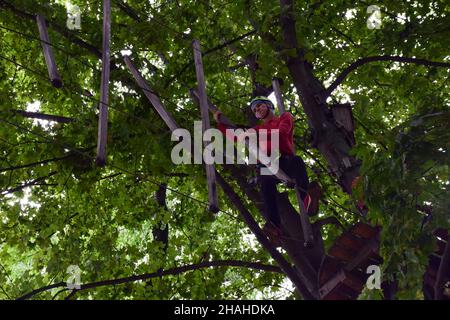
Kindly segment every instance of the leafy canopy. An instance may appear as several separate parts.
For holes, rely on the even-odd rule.
[[[343,193],[326,170],[326,160],[308,143],[308,125],[282,55],[289,52],[278,51],[260,35],[269,32],[277,44],[282,42],[279,21],[279,2],[265,1],[168,0],[164,1],[112,1],[112,62],[108,138],[108,165],[102,169],[92,164],[97,138],[97,112],[101,74],[102,10],[101,1],[71,1],[81,9],[81,30],[62,35],[57,26],[65,32],[67,13],[63,1],[36,1],[16,0],[11,7],[2,8],[0,23],[0,114],[6,121],[0,127],[0,188],[3,192],[0,204],[0,298],[16,298],[34,289],[68,279],[67,269],[71,264],[80,266],[82,283],[118,278],[207,261],[234,259],[272,264],[270,257],[257,243],[224,195],[219,193],[221,211],[215,219],[206,210],[207,191],[203,168],[199,166],[174,166],[170,160],[170,133],[134,82],[123,64],[121,50],[130,50],[137,65],[180,126],[190,129],[201,116],[198,107],[190,100],[188,90],[196,85],[191,39],[199,39],[205,54],[203,60],[209,98],[235,122],[245,123],[244,111],[250,98],[254,81],[269,87],[273,75],[282,78],[284,95],[288,109],[295,116],[298,153],[306,160],[311,179],[318,179],[324,187],[327,206],[321,205],[320,217],[336,216],[346,227],[357,221],[353,200]],[[448,122],[448,73],[447,69],[388,62],[373,62],[358,68],[333,93],[333,100],[352,103],[356,124],[356,145],[353,152],[363,163],[362,180],[355,198],[364,197],[370,210],[369,220],[382,226],[383,275],[388,278],[400,273],[400,298],[421,298],[421,278],[433,245],[430,235],[434,226],[448,227]],[[367,29],[366,1],[295,1],[298,40],[318,79],[328,85],[344,67],[362,57],[378,55],[394,55],[448,62],[448,9],[443,1],[379,1],[383,22],[380,29]],[[206,268],[191,272],[78,292],[79,298],[140,299],[190,298],[195,299],[296,297],[282,274],[241,268]],[[49,83],[35,22],[23,13],[42,14],[50,21],[49,34],[64,87],[58,91]],[[40,112],[75,118],[70,124],[36,122],[11,111],[30,109],[34,104]],[[169,227],[169,244],[166,252],[162,243],[154,240],[152,229]],[[167,184],[167,210],[157,204],[154,194],[161,183]],[[416,205],[432,205],[434,218],[421,229],[422,215]],[[329,247],[341,231],[334,226],[324,226],[325,247]],[[246,57],[256,53],[259,68],[254,75],[243,65]],[[36,295],[38,299],[64,298],[55,288]],[[10,170],[6,169],[66,156],[64,159]],[[246,37],[218,49],[221,44],[249,33]],[[248,208],[262,222],[253,203],[247,203]],[[366,297],[376,298],[380,293],[366,292]]]

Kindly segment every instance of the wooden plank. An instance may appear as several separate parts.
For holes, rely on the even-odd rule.
[[[306,247],[310,247],[313,245],[314,241],[313,233],[311,224],[309,220],[309,217],[304,206],[304,204],[300,194],[300,192],[296,187],[296,195],[300,210],[300,216],[303,234],[305,242],[304,241],[304,246]]]
[[[231,129],[237,129],[237,126],[229,120],[226,116],[222,114],[220,117],[220,121],[224,124]],[[191,98],[196,105],[200,107],[200,103],[197,90],[192,88],[189,91]],[[226,159],[226,163],[229,164],[234,163],[235,160],[234,155],[230,155],[226,152],[225,151],[224,155]],[[220,110],[216,107],[216,106],[211,103],[209,99],[207,99],[209,111],[213,113]],[[234,146],[234,153],[236,153],[236,149]]]
[[[346,275],[346,277],[343,283],[348,287],[352,289],[352,290],[356,292],[356,295],[357,297],[362,290],[367,280],[363,281],[362,280],[360,277],[355,275],[351,272],[347,272]],[[368,274],[367,277],[365,277],[368,278]]]
[[[342,269],[342,264],[336,259],[332,257],[327,255],[323,261],[319,271],[319,286],[323,285]]]
[[[338,286],[345,278],[345,273],[342,269],[338,269],[340,270],[330,279],[324,284],[320,287],[319,292],[320,297],[322,298],[326,296]]]
[[[111,11],[110,0],[103,0],[103,31],[102,54],[102,72],[101,76],[100,99],[99,110],[98,133],[97,152],[96,161],[97,165],[102,166],[106,165],[106,155],[107,133],[108,112],[109,92],[110,64],[110,48],[111,22]]]
[[[326,300],[356,299],[362,290],[367,279],[368,275],[359,271],[348,272],[341,268],[340,267],[341,264],[334,258],[327,256],[320,271],[319,278],[319,292],[321,299]],[[325,282],[322,279],[328,278]]]
[[[51,82],[53,86],[57,88],[61,88],[63,83],[62,82],[60,75],[58,71],[49,38],[46,22],[44,17],[40,15],[37,15],[36,18],[40,36],[45,62],[48,70],[48,74]]]
[[[376,252],[379,245],[378,240],[379,229],[365,224],[359,223],[338,238],[335,243],[330,249],[320,270],[319,277],[319,285],[322,299],[326,300],[347,299],[356,299],[362,290],[369,275],[366,272],[367,265],[379,265],[382,259]],[[335,275],[330,277],[333,270],[339,266],[339,264],[343,265],[342,269],[335,271]],[[342,263],[336,263],[339,259]],[[345,275],[343,278],[342,273]]]
[[[345,232],[340,236],[338,237],[335,243],[342,247],[351,249],[352,250],[357,252],[358,251],[362,248],[363,248],[366,243],[367,242],[363,239],[354,235],[349,232]]]
[[[158,96],[156,95],[136,68],[133,64],[129,56],[125,56],[124,60],[128,68],[132,74],[139,86],[144,92],[145,95],[158,113],[162,119],[164,121],[171,131],[173,131],[180,127],[178,125],[174,119],[166,110]]]
[[[279,79],[277,78],[273,78],[272,83],[273,88],[277,103],[280,115],[284,113],[286,111],[285,108],[284,104],[280,87]]]
[[[364,272],[366,272],[367,268],[372,265],[380,265],[383,263],[383,259],[378,255],[376,251],[379,248],[377,247],[373,250],[375,251],[370,252],[366,259],[365,259],[355,267],[363,271]]]
[[[355,257],[350,261],[348,263],[344,268],[346,271],[350,271],[355,268],[368,258],[371,253],[376,250],[378,246],[378,242],[376,239],[372,239],[365,245],[363,249],[359,251],[357,256]]]
[[[330,256],[334,257],[339,260],[345,263],[347,263],[352,260],[355,256],[355,253],[345,248],[343,248],[337,245],[333,245],[330,249],[328,253]]]
[[[192,44],[193,46],[195,67],[198,85],[198,93],[200,105],[202,120],[202,133],[211,128],[210,127],[209,115],[208,108],[209,110],[206,92],[206,84],[205,82],[203,66],[201,54],[200,44],[198,40],[194,40]],[[210,164],[205,164],[208,188],[209,211],[216,213],[219,211],[216,184],[216,178],[215,174],[214,165]],[[210,143],[205,143],[205,147],[206,149]]]
[[[370,226],[370,225],[363,223],[360,222],[351,228],[351,233],[362,238],[369,239],[376,237],[379,233],[379,228]]]
[[[336,104],[334,105],[333,105],[331,109],[332,109],[333,116],[338,125],[342,126],[349,132],[354,132],[354,124],[352,112],[352,108],[350,104]]]

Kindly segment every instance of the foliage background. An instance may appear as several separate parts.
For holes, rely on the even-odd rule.
[[[170,0],[145,2],[131,0],[126,2],[135,12],[134,18],[122,10],[118,1],[112,1],[112,56],[117,68],[112,69],[108,140],[108,166],[96,168],[89,159],[95,154],[101,62],[94,50],[72,43],[75,36],[101,50],[102,7],[100,1],[71,1],[82,9],[81,30],[64,37],[50,27],[49,32],[64,87],[57,91],[46,79],[46,69],[35,23],[2,6],[0,22],[0,118],[17,126],[2,121],[0,128],[0,287],[0,299],[16,298],[32,290],[67,278],[66,270],[69,265],[80,266],[82,283],[119,278],[207,260],[233,259],[273,264],[270,256],[260,247],[223,194],[219,192],[221,212],[214,218],[206,210],[206,184],[202,166],[174,166],[170,159],[170,134],[142,93],[130,79],[121,57],[121,50],[130,50],[141,71],[181,127],[191,129],[201,112],[190,100],[188,90],[196,85],[191,40],[197,37],[205,51],[253,30],[252,22],[280,39],[279,2],[263,1]],[[356,125],[354,155],[362,160],[364,177],[353,200],[344,194],[326,170],[326,162],[319,152],[310,147],[308,125],[287,69],[278,53],[255,32],[234,43],[235,52],[226,47],[203,56],[208,95],[228,117],[239,123],[245,123],[245,109],[254,85],[250,71],[241,65],[250,54],[257,54],[259,67],[255,81],[268,85],[274,75],[283,79],[284,98],[296,121],[297,152],[307,161],[309,174],[324,186],[326,205],[322,204],[319,217],[335,216],[346,228],[360,219],[353,201],[363,195],[369,208],[369,220],[382,226],[383,277],[387,279],[396,274],[399,281],[398,298],[422,299],[422,278],[433,244],[430,233],[435,227],[449,227],[448,177],[449,115],[448,69],[379,61],[364,65],[351,74],[333,95],[335,101],[352,103]],[[346,66],[359,58],[374,55],[396,55],[448,62],[448,8],[446,1],[374,1],[296,1],[297,33],[318,78],[327,84]],[[77,298],[102,299],[174,299],[297,298],[282,274],[238,268],[208,268],[182,274],[79,292]],[[28,13],[41,13],[56,25],[65,26],[67,15],[63,1],[9,1],[16,8]],[[42,123],[22,117],[11,110],[30,110],[33,106],[41,112],[76,118],[71,124]],[[371,3],[382,7],[382,27],[372,30],[366,28],[367,8]],[[153,240],[152,227],[169,227],[169,245],[166,253],[161,243]],[[160,184],[167,184],[167,209],[161,208],[153,197]],[[341,232],[338,227],[326,225],[324,229],[325,246],[329,247]],[[54,289],[36,295],[38,299],[61,299],[68,293]],[[65,156],[75,149],[84,149],[61,160],[13,169],[9,168]],[[427,205],[433,208],[432,218],[421,227],[425,215],[416,206]],[[374,299],[383,297],[380,291],[363,292],[361,298]],[[19,186],[42,177],[38,185],[23,188]],[[253,204],[247,203],[248,209],[261,221]],[[87,89],[93,97],[81,95]]]

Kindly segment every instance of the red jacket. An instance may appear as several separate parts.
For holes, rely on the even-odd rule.
[[[289,112],[285,112],[279,117],[275,116],[274,118],[269,121],[259,125],[253,127],[257,132],[262,129],[267,129],[267,139],[266,143],[261,145],[260,147],[265,150],[270,154],[270,141],[271,137],[270,130],[273,129],[279,129],[279,143],[280,151],[281,155],[294,155],[293,132],[293,116]],[[219,122],[217,127],[222,133],[226,135],[226,129],[228,128],[224,123]]]

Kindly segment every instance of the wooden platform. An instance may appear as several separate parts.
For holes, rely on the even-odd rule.
[[[367,267],[371,265],[380,265],[383,259],[378,255],[379,243],[380,227],[374,227],[364,223],[358,223],[349,230],[341,235],[330,249],[321,266],[319,273],[319,292],[321,300],[353,300],[357,298],[361,292],[370,274],[366,273]]]

